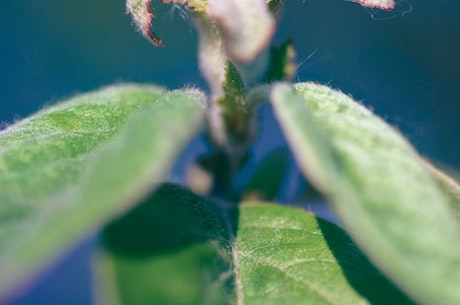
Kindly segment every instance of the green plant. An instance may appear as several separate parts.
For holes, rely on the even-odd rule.
[[[94,258],[99,297],[102,304],[281,304],[409,304],[414,301],[421,304],[459,304],[460,248],[458,224],[460,192],[457,184],[421,159],[398,133],[344,94],[321,85],[309,83],[289,84],[295,70],[292,43],[267,50],[281,3],[277,1],[229,0],[217,1],[187,1],[200,33],[201,68],[211,87],[210,100],[196,89],[167,90],[153,86],[125,85],[112,87],[77,97],[46,109],[0,132],[0,259],[1,265],[0,292],[3,297],[19,282],[26,279],[84,232],[102,227],[100,252]],[[237,192],[232,182],[244,163],[255,134],[257,105],[269,99],[299,165],[309,180],[329,203],[347,231],[302,210],[270,203],[280,186],[284,159],[276,154],[261,163],[246,189]],[[169,169],[185,144],[199,131],[205,121],[211,149],[209,154],[201,156],[191,171],[190,190],[173,184],[164,184]],[[128,1],[128,8],[137,21],[140,31],[157,45],[162,40],[150,30],[150,1]],[[361,4],[391,9],[392,1],[357,1]]]

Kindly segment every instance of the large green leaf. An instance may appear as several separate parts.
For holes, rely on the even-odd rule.
[[[341,228],[304,211],[272,204],[244,204],[236,214],[234,209],[221,209],[216,205],[174,185],[164,185],[140,206],[129,214],[113,223],[104,230],[103,239],[105,247],[95,261],[101,304],[185,304],[236,304],[240,305],[267,304],[275,305],[334,304],[352,305],[361,304],[411,304],[411,302],[388,282],[369,262]]]
[[[245,205],[240,210],[236,240],[233,246],[233,258],[236,276],[236,294],[239,304],[269,304],[276,305],[291,304],[295,305],[306,304],[344,305],[371,304],[377,305],[396,304],[413,304],[394,287],[375,269],[342,229],[335,225],[302,210],[270,204]]]
[[[275,86],[272,97],[277,117],[304,173],[326,197],[355,240],[376,265],[412,297],[421,304],[460,304],[460,238],[457,224],[444,197],[426,170],[419,157],[405,140],[394,130],[348,96],[324,86],[310,83],[304,83],[293,86],[281,84]]]
[[[147,86],[122,85],[107,88],[93,93],[82,95],[48,108],[0,132],[0,270],[0,296],[72,243],[82,234],[95,228],[134,203],[165,177],[169,168],[184,145],[194,134],[200,126],[205,96],[194,90],[183,90],[167,92],[157,87]]]
[[[96,257],[94,263],[97,277],[96,286],[100,305],[120,304],[139,305],[149,304],[178,305],[227,304],[226,299],[231,296],[226,291],[232,278],[228,248],[229,232],[217,206],[175,185],[167,184],[161,187],[139,206],[128,214],[110,224],[103,232],[101,237],[104,247]]]

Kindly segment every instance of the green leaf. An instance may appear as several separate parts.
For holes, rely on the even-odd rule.
[[[226,66],[226,73],[225,80],[222,84],[224,95],[216,101],[215,101],[220,108],[222,118],[226,127],[226,132],[230,134],[226,136],[237,138],[233,141],[243,142],[249,128],[248,123],[250,119],[249,109],[246,104],[245,97],[245,87],[241,77],[235,67],[231,62],[228,62]],[[227,140],[231,145],[231,140]]]
[[[164,185],[140,206],[124,217],[114,222],[104,230],[103,241],[105,248],[95,259],[100,304],[163,304],[213,304],[217,305],[228,304],[250,305],[259,304],[283,305],[288,304],[412,304],[375,269],[341,229],[304,211],[271,204],[243,205],[236,214],[234,209],[226,210],[175,185]]]
[[[181,149],[200,127],[205,96],[195,90],[182,90],[167,92],[160,88],[151,86],[122,85],[79,96],[44,110],[31,117],[0,132],[0,270],[0,297],[9,290],[59,253],[83,234],[96,228],[107,220],[125,210],[142,197],[167,175],[169,169]]]
[[[263,80],[267,83],[271,83],[277,81],[291,81],[294,77],[297,71],[297,65],[295,61],[296,53],[293,45],[293,41],[289,39],[278,47],[272,46],[270,49],[270,62],[268,70],[266,72]]]
[[[233,258],[235,267],[237,304],[255,305],[260,304],[283,305],[288,304],[343,305],[372,304],[376,305],[397,304],[413,304],[387,281],[369,262],[341,228],[304,211],[272,204],[244,205],[240,210],[236,241],[233,246]]]
[[[243,197],[247,200],[251,200],[268,201],[275,200],[280,191],[288,169],[289,161],[289,156],[287,150],[275,150],[262,159],[258,165],[243,193]]]
[[[458,223],[460,224],[460,186],[457,181],[449,176],[444,172],[437,168],[433,165],[426,161],[425,160],[425,165],[432,177],[436,182],[443,193],[445,195],[450,207],[455,215]]]
[[[303,83],[292,86],[281,84],[275,86],[272,95],[276,115],[303,171],[309,179],[326,197],[354,239],[375,264],[388,276],[420,304],[460,304],[460,291],[457,286],[460,281],[460,237],[457,225],[444,197],[422,164],[418,155],[398,133],[348,96],[324,86],[310,83]]]
[[[225,291],[232,278],[229,265],[231,261],[226,250],[229,238],[227,228],[218,208],[212,203],[199,197],[176,185],[166,184],[161,187],[139,206],[128,214],[112,223],[103,231],[102,240],[104,247],[95,258],[97,296],[101,305],[117,304],[142,305],[146,304],[179,305],[226,304],[226,298],[231,296]]]

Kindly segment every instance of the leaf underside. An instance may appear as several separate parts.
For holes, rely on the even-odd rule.
[[[202,110],[205,97],[193,89],[167,92],[159,87],[149,86],[119,85],[76,97],[45,110],[0,132],[0,270],[0,297],[4,296],[14,286],[36,271],[45,263],[49,261],[83,234],[94,229],[116,215],[128,208],[165,177],[169,168],[184,145],[199,128],[202,117]]]
[[[456,288],[460,280],[460,241],[458,226],[443,195],[426,170],[419,157],[405,140],[395,131],[363,107],[344,94],[324,86],[311,83],[303,83],[295,85],[278,84],[271,93],[276,115],[301,168],[310,181],[323,193],[356,242],[380,269],[420,304],[460,304],[460,291]]]

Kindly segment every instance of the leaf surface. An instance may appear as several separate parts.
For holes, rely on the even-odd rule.
[[[444,172],[437,168],[433,165],[426,161],[425,160],[425,165],[430,173],[433,179],[438,185],[441,190],[445,196],[453,212],[456,217],[458,223],[460,224],[460,186],[456,180],[448,175]]]
[[[103,247],[95,258],[94,263],[99,304],[103,305],[120,304],[138,305],[151,304],[174,305],[231,304],[227,290],[232,278],[229,255],[227,250],[229,237],[225,222],[216,205],[176,185],[165,184],[147,198],[142,204],[125,216],[113,222],[105,228],[101,237]]]
[[[248,63],[254,60],[268,45],[273,35],[275,27],[275,21],[268,8],[265,0],[229,0],[225,1],[215,0],[210,0],[205,13],[221,27],[226,51],[232,60],[236,62]]]
[[[120,85],[76,97],[48,108],[0,132],[0,269],[0,297],[15,285],[50,260],[86,232],[90,231],[126,209],[142,197],[166,176],[170,166],[181,149],[200,127],[205,96],[194,90],[183,90],[167,92],[160,88],[151,86]]]
[[[412,304],[379,273],[353,243],[342,229],[305,211],[272,204],[243,204],[236,213],[234,209],[224,209],[177,186],[165,184],[134,211],[106,227],[103,235],[104,249],[95,260],[101,304],[165,304],[213,304],[217,305],[228,304],[248,305],[261,304],[281,305],[286,304],[350,304]]]
[[[409,300],[387,281],[372,265],[342,229],[307,212],[289,207],[271,204],[243,205],[239,214],[237,235],[233,249],[233,257],[236,275],[236,288],[237,304],[259,305],[268,304],[278,305],[289,304],[323,304],[327,305],[340,304],[346,305],[369,304],[413,304]]]
[[[421,304],[460,304],[460,291],[456,288],[460,280],[460,238],[457,224],[444,197],[421,162],[420,158],[407,142],[394,130],[363,107],[344,94],[324,86],[311,83],[303,83],[293,86],[278,83],[271,94],[276,115],[301,168],[310,181],[326,196],[332,207],[358,244],[378,267],[413,298]]]

